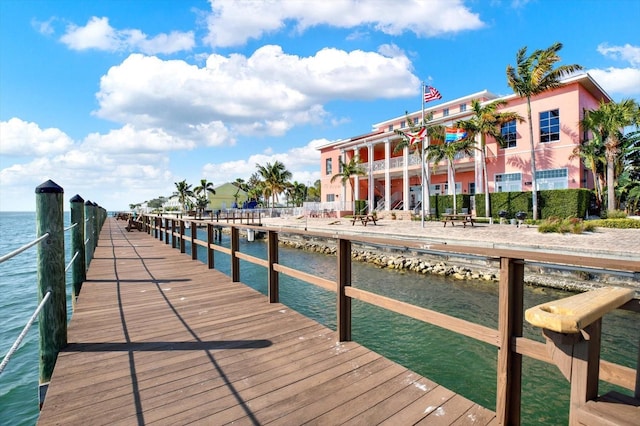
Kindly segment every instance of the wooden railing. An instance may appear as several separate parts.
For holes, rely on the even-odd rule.
[[[499,424],[520,424],[522,357],[526,356],[555,365],[553,353],[544,343],[523,337],[524,307],[523,301],[525,265],[526,261],[554,265],[597,268],[606,271],[621,271],[637,276],[640,271],[640,262],[624,259],[593,257],[529,251],[460,246],[445,244],[426,245],[415,241],[395,240],[322,232],[244,225],[240,227],[195,220],[189,221],[190,234],[185,234],[186,220],[143,215],[144,229],[155,237],[169,244],[169,240],[184,253],[186,242],[190,243],[192,259],[197,259],[198,246],[206,249],[209,269],[214,267],[214,251],[231,255],[231,277],[234,282],[240,281],[240,260],[265,267],[268,275],[268,296],[271,303],[279,301],[279,273],[295,278],[337,293],[337,332],[340,341],[351,340],[351,303],[354,299],[440,327],[494,346],[498,348],[497,371],[496,413]],[[445,255],[457,254],[470,255],[500,262],[498,330],[408,303],[396,300],[351,286],[351,250],[352,242],[389,247],[398,247]],[[280,234],[303,234],[307,236],[336,240],[337,252],[337,272],[335,280],[325,279],[278,263],[278,236]],[[640,392],[636,373],[640,368],[635,369],[599,359],[598,368],[590,368],[588,372],[602,380],[633,391],[637,399]],[[267,261],[239,251],[240,228],[267,233]],[[215,235],[223,227],[229,228],[231,239],[230,249],[215,244]],[[640,299],[634,298],[617,307],[640,314]],[[199,240],[197,236],[197,226],[206,227],[207,241]],[[590,384],[598,381],[590,377]]]

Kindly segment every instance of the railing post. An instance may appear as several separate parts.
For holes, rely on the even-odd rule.
[[[196,244],[197,236],[197,224],[194,220],[190,222],[191,230],[191,256],[192,260],[197,260],[197,242]]]
[[[520,259],[500,258],[500,266],[498,324],[499,342],[497,369],[496,417],[499,425],[519,425],[521,420],[521,397],[522,355],[515,352],[514,343],[515,337],[521,337],[523,332],[523,299],[524,277],[524,261]]]
[[[72,258],[78,253],[71,268],[72,272],[71,277],[73,293],[72,296],[72,304],[75,310],[75,303],[81,289],[82,284],[86,278],[85,252],[84,237],[84,201],[80,195],[76,195],[70,199],[71,223],[76,225],[71,231],[71,246]]]
[[[185,223],[182,219],[179,223],[180,243],[180,253],[185,253],[186,249],[185,236]]]
[[[91,257],[92,259],[96,248],[98,244],[99,235],[101,227],[100,216],[100,208],[97,203],[94,202],[92,212],[93,210],[93,225],[94,227],[93,232],[94,238],[92,248]]]
[[[351,286],[351,241],[346,239],[339,238],[337,246],[337,270],[338,274],[337,281],[337,328],[339,341],[351,341],[351,298],[345,295],[345,287]]]
[[[45,304],[39,315],[40,349],[39,380],[41,391],[41,403],[54,368],[58,353],[67,343],[67,321],[65,283],[65,260],[63,210],[63,189],[52,181],[48,180],[36,188],[36,235],[39,237],[49,232],[49,237],[37,245],[37,270],[38,298],[40,302],[47,292],[51,292],[50,302]]]
[[[232,282],[240,282],[240,261],[236,254],[239,248],[239,229],[233,225],[231,228],[231,268]]]
[[[170,224],[171,222],[171,240],[172,248],[174,248],[175,250],[177,243],[177,239],[175,234],[175,230],[176,226],[175,227],[176,221],[175,219],[171,219]],[[180,235],[181,239],[183,236],[184,235]],[[181,224],[184,222],[180,221]]]
[[[93,207],[93,203],[87,199],[84,204],[84,212],[85,220],[84,224],[85,232],[85,267],[87,270],[91,262],[93,250],[92,249],[94,236],[93,235],[93,213],[92,215]]]
[[[169,236],[170,238],[169,230],[170,220],[169,218],[165,218],[164,221],[164,241],[167,246],[169,243]]]
[[[207,223],[207,263],[209,269],[214,269],[215,266],[214,261],[214,249],[211,248],[211,245],[215,243],[215,237],[214,228],[212,223]]]
[[[279,302],[279,274],[274,268],[274,264],[278,264],[278,258],[279,254],[278,247],[278,232],[270,230],[268,232],[268,294],[270,303],[275,303]]]

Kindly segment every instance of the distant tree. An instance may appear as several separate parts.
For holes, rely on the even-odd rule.
[[[276,161],[272,164],[268,162],[265,166],[256,163],[256,165],[259,174],[262,178],[265,184],[263,194],[265,197],[272,196],[272,201],[271,206],[273,207],[278,199],[278,195],[284,191],[285,185],[292,176],[291,172],[287,170],[284,164],[280,161]]]
[[[561,59],[557,54],[562,47],[561,43],[557,42],[546,49],[539,49],[527,56],[527,47],[520,48],[516,57],[516,68],[508,65],[506,69],[507,81],[509,85],[519,96],[527,99],[527,117],[529,124],[532,185],[533,220],[538,219],[537,184],[533,126],[531,108],[531,97],[560,86],[560,79],[583,68],[576,64],[560,66],[554,69],[554,65]]]
[[[191,184],[187,184],[186,180],[178,182],[174,182],[176,189],[174,195],[178,196],[178,199],[183,211],[188,211],[189,204],[191,204],[190,197],[194,196],[194,192],[191,188],[192,186]]]
[[[598,210],[602,207],[603,203],[604,183],[606,180],[605,174],[606,164],[606,159],[604,141],[605,135],[602,128],[599,123],[601,122],[598,112],[592,111],[590,114],[588,111],[580,122],[580,127],[583,132],[589,132],[589,139],[581,141],[580,145],[575,147],[569,159],[580,158],[584,164],[591,172],[594,182],[594,189]]]
[[[352,201],[354,198],[354,190],[353,181],[350,179],[354,176],[364,176],[366,173],[362,167],[361,163],[358,156],[353,156],[347,164],[339,157],[339,168],[340,172],[332,176],[330,181],[332,184],[335,180],[340,179],[342,185],[349,184],[351,191],[351,195]]]
[[[475,140],[478,134],[480,137],[480,142],[478,147],[481,157],[484,188],[482,189],[485,195],[485,217],[491,217],[490,206],[487,169],[486,146],[486,142],[487,136],[491,137],[497,141],[501,146],[504,146],[504,142],[501,132],[501,125],[517,119],[520,123],[525,119],[515,112],[498,112],[498,109],[508,103],[503,100],[499,100],[483,105],[477,99],[471,100],[471,110],[473,114],[469,119],[456,121],[456,127],[465,130],[467,134],[466,138],[470,140]]]
[[[321,182],[318,178],[318,180],[316,180],[312,186],[307,187],[306,200],[306,201],[313,202],[319,202],[321,199]]]
[[[215,195],[214,184],[206,179],[200,179],[200,185],[196,186],[193,190],[196,197],[196,203],[197,213],[199,213],[201,219],[209,201],[209,194]]]

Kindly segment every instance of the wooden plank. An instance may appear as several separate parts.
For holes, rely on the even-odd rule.
[[[101,424],[120,425],[158,423],[171,424],[232,422],[242,424],[298,424],[304,422],[334,424],[367,419],[377,424],[424,397],[427,388],[453,395],[453,393],[353,342],[338,342],[338,334],[279,303],[268,303],[267,297],[172,249],[166,236],[161,241],[143,233],[126,235],[115,221],[107,220],[96,254],[79,297],[76,311],[69,326],[69,345],[59,355],[39,424]],[[425,417],[423,410],[407,410],[401,415],[412,424]]]

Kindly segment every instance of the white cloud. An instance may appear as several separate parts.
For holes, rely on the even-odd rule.
[[[374,2],[354,0],[338,0],[311,2],[288,1],[276,2],[265,0],[210,0],[212,12],[207,19],[209,33],[205,38],[205,42],[212,46],[228,47],[242,45],[249,39],[258,39],[265,34],[283,30],[289,22],[294,22],[296,31],[302,32],[311,27],[323,25],[344,28],[368,27],[386,34],[396,36],[406,32],[412,32],[421,37],[428,37],[480,28],[484,26],[477,13],[473,13],[459,0],[433,0],[429,1],[415,0],[379,0]]]
[[[273,163],[280,160],[293,175],[291,180],[303,183],[312,182],[320,178],[318,167],[320,159],[320,153],[316,148],[321,145],[328,143],[329,141],[325,139],[318,139],[310,142],[306,145],[302,147],[293,148],[285,152],[278,153],[274,153],[271,147],[266,148],[263,153],[251,155],[248,159],[218,163],[208,163],[203,166],[202,174],[217,184],[234,181],[237,177],[247,180],[251,175],[257,171],[256,164],[264,165],[267,163]]]
[[[598,52],[605,56],[624,61],[630,63],[634,67],[640,67],[640,46],[633,46],[627,43],[623,46],[609,46],[605,43],[601,43],[597,48]]]
[[[180,60],[162,60],[156,57],[132,54],[119,65],[113,67],[101,79],[98,95],[99,109],[94,113],[99,117],[122,123],[129,123],[140,131],[146,128],[161,128],[172,137],[193,142],[197,146],[213,146],[236,143],[233,135],[282,135],[294,126],[320,123],[330,119],[321,104],[336,99],[366,99],[414,96],[419,86],[419,80],[413,75],[411,62],[397,46],[389,45],[380,47],[380,52],[346,51],[326,48],[307,58],[284,53],[279,46],[269,45],[260,48],[248,57],[238,54],[226,56],[211,54],[202,68]]]
[[[640,69],[636,68],[615,68],[611,67],[606,69],[592,69],[587,72],[610,94],[616,93],[625,96],[633,96],[640,95]]]
[[[70,137],[58,129],[53,128],[41,129],[36,123],[30,122],[26,122],[18,118],[12,118],[7,121],[0,123],[0,154],[4,155],[23,156],[29,156],[33,155],[40,156],[56,154],[63,152],[71,147],[74,144]]]
[[[95,17],[90,18],[86,25],[81,27],[74,24],[69,25],[60,40],[71,49],[76,50],[98,49],[112,52],[119,51],[138,51],[148,54],[169,54],[181,51],[190,51],[195,45],[194,32],[180,32],[174,31],[168,34],[161,33],[151,38],[138,29],[126,29],[120,30],[112,28],[107,17]]]

